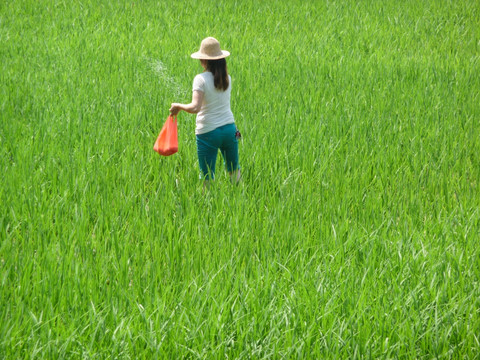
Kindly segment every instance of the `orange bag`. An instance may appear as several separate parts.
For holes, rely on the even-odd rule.
[[[177,117],[175,116],[169,115],[159,134],[157,139],[154,145],[154,150],[161,155],[166,156],[172,155],[178,151],[177,123]]]

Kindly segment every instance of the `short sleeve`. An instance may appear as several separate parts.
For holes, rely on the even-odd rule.
[[[193,85],[192,90],[193,91],[199,90],[197,91],[205,92],[205,81],[203,77],[199,74],[197,75],[196,75],[193,81]]]

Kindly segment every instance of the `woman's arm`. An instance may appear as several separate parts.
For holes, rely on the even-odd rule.
[[[192,102],[189,104],[172,103],[171,106],[170,110],[169,110],[172,115],[176,115],[182,110],[186,111],[186,112],[195,114],[199,112],[201,108],[201,106],[203,102],[204,93],[202,91],[194,90],[192,96]]]

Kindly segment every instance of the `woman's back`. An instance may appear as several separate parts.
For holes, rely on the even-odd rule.
[[[234,123],[234,117],[230,107],[231,85],[231,78],[228,74],[229,83],[227,88],[225,91],[215,88],[214,83],[214,76],[210,71],[206,71],[194,77],[193,86],[193,91],[200,91],[204,94],[201,108],[197,115],[196,122],[196,134],[201,134],[211,131],[220,126],[232,123]]]

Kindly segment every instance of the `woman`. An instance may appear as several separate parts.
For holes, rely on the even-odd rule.
[[[238,151],[238,136],[233,115],[230,106],[231,84],[231,78],[228,74],[225,58],[231,54],[227,51],[221,50],[219,42],[214,37],[208,37],[201,42],[200,50],[190,56],[195,59],[199,59],[205,71],[194,78],[192,100],[190,104],[171,103],[170,114],[175,115],[182,110],[190,113],[197,114],[196,121],[196,132],[197,151],[200,168],[207,186],[209,181],[214,179],[216,159],[219,148],[224,159],[226,168],[232,181],[237,184],[240,180],[240,173]]]

